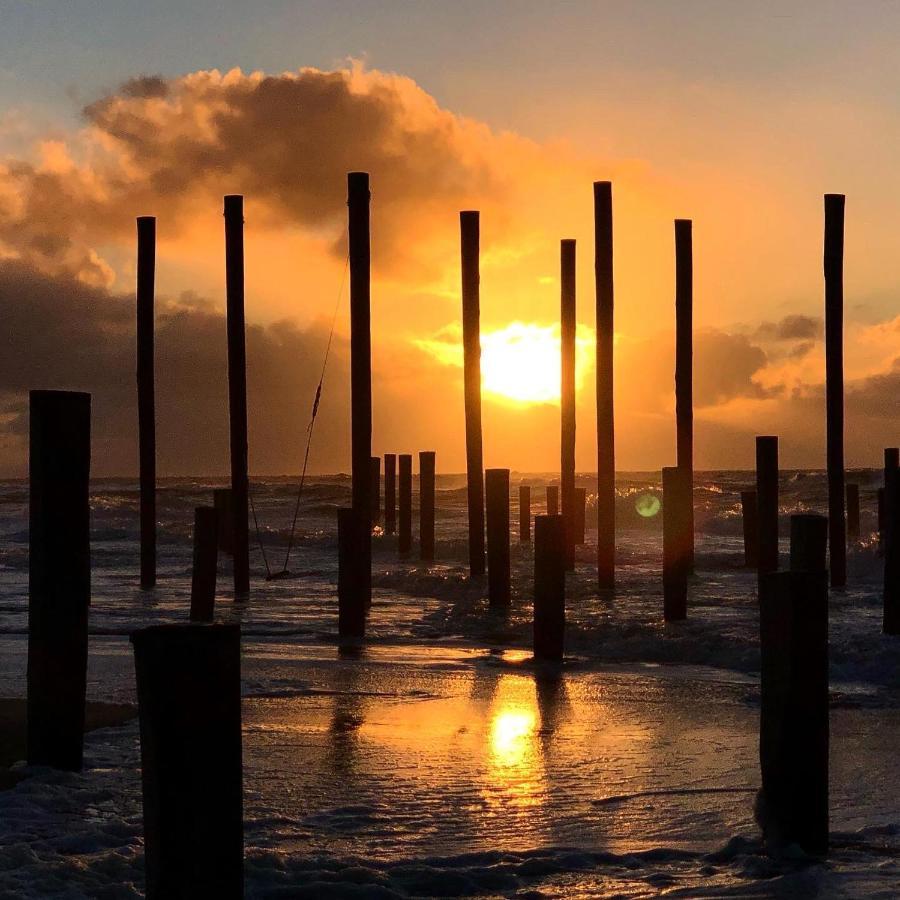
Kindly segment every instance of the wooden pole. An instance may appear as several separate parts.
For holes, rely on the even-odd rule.
[[[676,219],[675,224],[676,287],[675,305],[676,309],[676,354],[675,377],[677,450],[677,465],[687,471],[691,494],[689,512],[689,569],[694,569],[693,454],[692,348],[693,263],[692,256],[692,220]]]
[[[886,490],[893,473],[900,467],[900,448],[884,448],[884,474],[883,487],[878,490],[878,515],[879,541],[883,552],[887,529],[887,505]]]
[[[574,492],[575,500],[575,542],[577,546],[585,544],[586,520],[586,488],[576,487]]]
[[[778,461],[778,436],[756,436],[756,464],[758,524],[759,528],[758,545],[758,572],[760,576],[777,570],[779,562],[778,531],[779,513]]]
[[[156,582],[156,444],[154,366],[154,316],[156,217],[137,217],[137,279],[136,292],[137,326],[137,372],[140,506],[140,584],[142,589],[152,589]]]
[[[396,454],[385,454],[384,459],[384,518],[386,534],[394,534],[396,530]]]
[[[368,605],[366,588],[371,583],[365,569],[358,565],[357,558],[360,553],[365,553],[365,545],[371,545],[371,530],[368,511],[360,512],[356,507],[338,509],[338,603],[339,607],[338,626],[339,636],[360,638],[365,636],[366,612]]]
[[[565,565],[568,570],[574,569],[576,517],[575,502],[576,399],[575,388],[576,332],[577,327],[576,306],[576,240],[567,239],[560,242],[561,323],[561,491],[562,509],[565,525]]]
[[[240,661],[240,626],[236,624],[198,625],[157,625],[136,631],[130,636],[134,649],[140,727],[143,798],[146,896],[151,900],[205,896],[227,898],[243,897],[243,826]]]
[[[31,391],[30,398],[29,494],[29,577],[27,703],[27,763],[80,772],[82,766],[90,592],[90,525],[89,496],[91,395],[58,391]]]
[[[533,648],[535,659],[561,662],[564,654],[565,616],[565,569],[564,564],[565,528],[562,516],[536,516],[535,521],[534,595]]]
[[[854,541],[858,541],[860,536],[860,510],[859,485],[855,483],[847,483],[846,488],[847,526],[847,535],[849,540]]]
[[[531,490],[529,485],[519,485],[519,537],[520,543],[528,543],[531,539]]]
[[[756,491],[741,491],[741,500],[745,565],[748,568],[757,568],[759,561],[759,527]]]
[[[509,473],[509,469],[488,469],[485,474],[486,506],[488,591],[489,601],[491,607],[508,607],[511,601],[510,582]]]
[[[665,621],[675,621],[687,619],[687,582],[690,569],[690,519],[689,508],[691,500],[689,474],[685,468],[675,466],[662,468],[663,500],[663,592]]]
[[[548,485],[546,488],[546,511],[547,515],[559,515],[559,487],[556,485]]]
[[[239,195],[225,196],[224,205],[226,249],[226,286],[231,475],[233,518],[233,571],[235,600],[245,599],[249,594],[249,533],[248,526],[249,504],[247,414],[244,282],[243,197]]]
[[[598,529],[598,584],[601,589],[612,589],[615,583],[615,456],[613,388],[614,318],[612,205],[612,189],[611,182],[594,182],[595,266],[596,304],[596,377],[598,476],[597,517]]]
[[[886,487],[890,476],[890,473],[900,468],[900,448],[884,448],[884,484]]]
[[[419,456],[419,500],[420,522],[420,558],[424,561],[432,561],[435,557],[435,468],[436,464],[434,451],[420,451]]]
[[[371,486],[371,493],[370,497],[371,507],[371,518],[373,526],[378,524],[381,520],[381,459],[377,455],[370,458]]]
[[[228,555],[233,555],[233,527],[234,515],[231,488],[217,488],[213,490],[214,506],[218,515],[218,550]]]
[[[372,414],[371,353],[369,175],[364,172],[350,172],[348,176],[348,217],[351,329],[351,449],[352,507],[368,518],[371,516],[371,448]],[[368,539],[362,542],[353,563],[360,571],[351,581],[363,593],[363,601],[366,608],[371,602],[371,527]]]
[[[825,570],[829,520],[824,516],[816,514],[794,514],[790,520],[790,571],[820,572]]]
[[[193,558],[190,616],[191,622],[212,622],[214,613],[217,569],[218,535],[218,514],[215,507],[202,506],[194,509]]]
[[[883,604],[883,632],[889,635],[900,635],[900,477],[897,477],[896,470],[892,470],[889,475],[888,484],[885,490],[885,501],[884,505],[885,523],[883,548],[884,560]]]
[[[464,387],[469,535],[469,566],[471,575],[482,575],[485,571],[485,535],[481,395],[480,298],[480,220],[478,211],[461,211],[460,216],[462,284],[462,313],[464,368]]]
[[[411,551],[412,545],[412,454],[400,454],[398,460],[398,553],[407,554]]]
[[[827,452],[830,569],[832,587],[844,587],[846,583],[846,534],[844,500],[844,401],[843,370],[843,265],[845,196],[829,193],[825,198],[825,227],[824,250],[826,375]]]

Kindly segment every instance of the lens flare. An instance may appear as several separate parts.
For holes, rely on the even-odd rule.
[[[639,495],[635,502],[635,509],[639,515],[645,518],[651,518],[657,515],[662,507],[659,498],[655,495],[646,493]]]

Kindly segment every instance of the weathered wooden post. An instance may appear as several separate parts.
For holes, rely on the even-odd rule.
[[[756,483],[758,526],[758,572],[760,576],[777,570],[779,562],[778,529],[779,511],[778,464],[778,436],[756,436]]]
[[[371,507],[371,520],[373,526],[378,524],[381,520],[381,458],[376,456],[370,458],[371,486],[371,493],[370,497]]]
[[[561,661],[564,653],[565,619],[565,575],[564,556],[565,528],[562,516],[535,516],[534,596],[533,650],[535,658],[540,660]]]
[[[895,468],[888,473],[888,483],[885,489],[884,513],[885,517],[883,550],[884,556],[883,610],[883,632],[889,635],[900,635],[900,479]]]
[[[371,443],[372,421],[371,346],[370,272],[370,205],[369,174],[364,172],[350,172],[348,176],[348,219],[351,331],[351,449],[352,507],[368,519],[371,515]],[[359,568],[359,573],[352,578],[352,582],[363,594],[363,603],[367,608],[371,602],[371,527],[368,539],[362,543],[352,564]]]
[[[58,391],[31,391],[30,396],[29,496],[29,583],[27,695],[27,763],[77,771],[82,769],[90,589],[90,526],[89,499],[91,395]]]
[[[365,545],[371,545],[371,529],[368,511],[362,512],[354,507],[338,509],[338,630],[340,636],[360,638],[365,636],[366,614],[369,602],[371,580],[366,570],[358,565],[357,557],[359,553],[365,553]]]
[[[510,584],[509,473],[509,469],[488,469],[485,474],[486,504],[488,592],[490,607],[508,607],[511,601]]]
[[[886,490],[893,473],[900,467],[900,448],[884,448],[884,474],[883,487],[878,490],[878,517],[879,541],[883,552],[887,529],[887,513]]]
[[[562,507],[566,533],[565,548],[565,565],[568,570],[574,569],[575,549],[575,495],[576,402],[575,387],[576,334],[577,323],[576,310],[576,240],[567,239],[560,242],[561,294],[561,472],[560,480]]]
[[[140,530],[140,584],[142,589],[152,589],[156,582],[156,450],[154,360],[154,320],[156,217],[137,217],[137,276],[136,283],[138,428],[139,448]]]
[[[246,369],[244,289],[244,276],[243,197],[239,195],[227,195],[224,201],[226,252],[226,288],[231,476],[233,519],[233,571],[235,600],[245,599],[249,594],[249,502]]]
[[[243,827],[240,665],[240,629],[237,624],[156,626],[135,631],[131,637],[134,648],[140,726],[143,797],[146,895],[153,900],[204,896],[240,899],[243,895]]]
[[[531,490],[529,485],[519,485],[519,537],[520,543],[528,543],[531,539],[531,513],[530,509],[531,501]]]
[[[746,568],[757,568],[759,563],[759,527],[757,503],[757,494],[755,490],[741,492],[741,503],[745,564]]]
[[[399,470],[398,477],[398,550],[399,554],[408,554],[412,547],[412,454],[400,454],[398,461]]]
[[[692,255],[692,220],[676,219],[675,224],[676,289],[675,301],[676,315],[676,352],[675,375],[677,452],[677,465],[687,471],[691,493],[689,513],[689,570],[694,570],[693,459],[692,353],[693,260]]]
[[[388,453],[384,458],[384,512],[385,534],[394,534],[396,530],[396,455]]]
[[[218,515],[218,550],[228,555],[233,555],[233,543],[234,531],[233,527],[234,515],[231,488],[215,488],[213,492],[214,506]]]
[[[828,193],[825,198],[824,274],[825,280],[826,405],[830,572],[832,587],[844,587],[846,583],[846,534],[844,500],[844,399],[843,372],[843,269],[845,196]]]
[[[665,621],[677,621],[687,618],[687,599],[688,577],[690,570],[690,518],[689,509],[691,498],[689,474],[686,469],[677,466],[662,468],[663,500],[663,593]]]
[[[546,515],[559,515],[559,487],[556,485],[548,485],[546,488]]]
[[[762,783],[761,823],[768,844],[775,847],[796,843],[809,854],[825,854],[828,846],[828,623],[827,600],[828,583],[825,561],[827,520],[820,516],[806,515],[792,518],[791,571],[764,574],[760,600],[761,687],[760,756]]]
[[[585,544],[586,520],[586,497],[587,493],[585,488],[576,487],[574,492],[575,498],[575,542],[577,546]]]
[[[218,514],[215,507],[202,506],[194,509],[193,562],[191,593],[190,620],[194,622],[212,622],[214,613],[217,569],[218,537]]]
[[[612,189],[611,182],[594,182],[596,318],[596,386],[597,408],[598,491],[597,504],[598,546],[598,584],[601,590],[613,588],[615,583],[615,453],[613,388],[614,314],[613,273]]]
[[[424,561],[432,561],[435,557],[435,476],[436,464],[434,451],[420,451],[419,456],[419,500],[420,522],[420,558]]]
[[[847,536],[849,540],[854,541],[859,540],[860,534],[860,510],[859,485],[855,483],[847,483],[846,488],[847,526]]]
[[[460,216],[462,284],[462,313],[464,368],[464,388],[468,501],[469,545],[470,575],[483,575],[485,571],[485,535],[481,395],[480,298],[480,220],[478,211],[461,211]]]

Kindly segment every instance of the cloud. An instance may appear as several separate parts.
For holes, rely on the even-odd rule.
[[[786,316],[777,322],[767,321],[762,323],[756,328],[755,336],[761,340],[780,341],[816,341],[821,339],[823,335],[823,323],[822,318],[796,314]]]

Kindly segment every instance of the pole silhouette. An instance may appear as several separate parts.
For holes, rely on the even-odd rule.
[[[469,548],[470,575],[482,575],[485,571],[485,525],[481,398],[480,297],[480,215],[478,211],[461,211],[460,216],[462,286],[462,308],[464,375],[464,389],[468,506]]]
[[[598,534],[598,586],[602,589],[614,588],[615,581],[615,454],[613,388],[614,297],[613,288],[612,182],[594,182],[595,268],[596,304],[596,378],[598,478],[597,514]]]
[[[565,527],[561,516],[536,516],[535,521],[533,646],[534,657],[539,660],[562,661],[564,653],[565,617],[565,572],[564,561]]]
[[[137,375],[139,454],[140,524],[140,584],[142,589],[152,589],[156,583],[156,432],[155,417],[154,326],[156,217],[137,217],[137,272],[136,295],[137,323]]]
[[[559,486],[555,485],[548,485],[546,488],[546,511],[547,515],[559,515]]]
[[[485,476],[486,499],[488,592],[490,607],[505,607],[510,605],[510,539],[509,516],[509,469],[487,469]]]
[[[575,495],[576,402],[575,391],[576,312],[576,241],[567,238],[560,243],[561,295],[561,488],[562,511],[565,525],[565,565],[568,570],[574,569],[576,524]]]
[[[677,465],[686,471],[691,497],[689,508],[689,568],[693,570],[694,560],[693,460],[692,346],[693,267],[692,248],[692,220],[678,219],[675,223],[676,287],[675,305],[676,309],[676,354],[675,377],[677,450]]]
[[[89,490],[91,394],[56,391],[32,391],[30,395],[29,492],[29,579],[27,691],[27,763],[77,771],[82,769],[88,642],[88,614],[91,587]]]
[[[778,534],[779,506],[778,469],[778,436],[756,436],[757,515],[759,532],[757,544],[758,551],[758,573],[760,577],[778,569],[779,557]]]
[[[435,557],[435,496],[436,456],[435,451],[421,451],[419,455],[419,501],[420,523],[420,558],[424,561],[433,561]]]
[[[350,172],[348,176],[348,218],[351,330],[351,453],[352,507],[371,521],[371,449],[372,415],[371,354],[369,175],[364,172]],[[371,603],[371,527],[368,538],[359,545],[353,564],[360,570],[351,581],[362,593],[365,606]]]
[[[371,492],[370,496],[371,504],[371,521],[373,526],[379,523],[381,519],[381,458],[377,456],[373,456],[370,460],[371,483],[370,488]]]
[[[687,617],[688,579],[690,568],[690,484],[688,470],[679,466],[662,468],[663,504],[663,579],[664,621],[681,621]]]
[[[224,207],[226,247],[226,287],[231,478],[233,521],[233,572],[235,600],[245,599],[249,594],[249,533],[248,526],[249,504],[246,369],[244,282],[243,196],[238,195],[225,196]]]
[[[218,540],[218,513],[215,507],[195,507],[194,516],[193,552],[190,617],[191,622],[212,622],[214,614],[217,568]]]
[[[412,541],[412,454],[400,454],[398,461],[398,553],[407,554],[411,551]]]
[[[759,563],[759,527],[757,501],[757,494],[755,490],[741,492],[742,519],[745,563],[746,568],[757,568]]]
[[[384,455],[384,521],[386,534],[394,534],[396,530],[396,454],[389,453]]]
[[[824,249],[826,377],[827,455],[830,565],[831,587],[842,587],[846,585],[846,530],[844,500],[844,397],[843,374],[843,269],[845,196],[837,194],[827,194],[825,198],[825,226]]]
[[[520,543],[528,543],[531,539],[531,489],[529,485],[519,485],[519,537]]]

